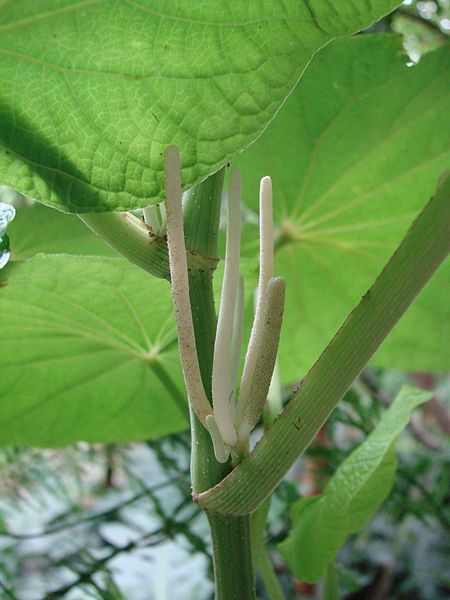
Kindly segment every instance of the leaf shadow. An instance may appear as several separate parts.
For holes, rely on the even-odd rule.
[[[0,183],[12,188],[41,202],[65,212],[76,213],[110,210],[112,208],[105,203],[105,191],[93,186],[87,174],[82,172],[67,156],[62,148],[53,143],[27,116],[0,98],[0,143],[10,160],[22,163],[22,168],[9,168],[4,174],[0,169]]]

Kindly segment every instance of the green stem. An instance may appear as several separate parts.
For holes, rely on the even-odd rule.
[[[216,320],[211,274],[207,273],[191,272],[189,276],[190,295],[197,351],[202,379],[206,395],[211,402],[211,385],[212,365]],[[221,481],[230,471],[229,465],[216,462],[210,435],[191,410],[191,428],[192,438],[191,471],[193,490],[207,490],[211,486]]]
[[[115,213],[88,213],[79,215],[80,219],[99,237],[123,257],[152,275],[159,278],[170,279],[170,274],[167,243],[165,235],[155,235],[142,220],[137,218],[131,212],[119,212]],[[192,270],[208,270],[213,271],[218,260],[197,252],[192,252],[189,246],[187,246],[187,255],[188,267]]]
[[[221,515],[207,514],[212,538],[215,579],[216,600],[256,600],[251,541],[251,531],[250,516],[236,517],[228,515]]]
[[[128,212],[120,213],[90,213],[79,215],[80,219],[97,235],[116,251],[134,264],[156,277],[169,279],[169,267],[167,245],[166,239],[153,236],[144,222]]]
[[[250,516],[224,516],[207,513],[212,538],[216,593],[216,600],[255,600],[255,587],[252,554]],[[186,243],[192,252],[211,257],[216,257],[221,196],[224,174],[222,170],[194,188],[187,196],[184,214]],[[190,295],[199,364],[206,395],[211,401],[211,385],[212,367],[216,321],[211,269],[190,270],[189,277]],[[221,464],[216,461],[209,434],[191,410],[192,451],[191,458],[191,474],[194,493],[200,493],[219,483],[230,471],[231,463]]]
[[[189,410],[185,395],[180,390],[170,375],[161,363],[156,361],[151,364],[151,368],[153,372],[170,395],[180,412],[186,418],[186,422],[189,418]]]
[[[332,562],[326,567],[323,579],[323,585],[322,600],[339,600],[340,598],[338,580],[336,568],[334,562]]]
[[[450,177],[446,177],[437,192],[414,222],[400,245],[377,279],[345,322],[303,381],[298,392],[249,456],[219,485],[196,498],[199,505],[212,511],[237,515],[252,512],[270,495],[289,468],[306,448],[345,392],[397,322],[446,257],[449,251],[450,239],[448,233],[450,217]]]
[[[264,532],[271,502],[271,496],[262,503],[253,515],[253,543],[256,550],[256,562],[258,571],[263,581],[268,596],[270,600],[285,600],[284,594],[277,576],[274,570],[270,555],[266,549],[264,543]],[[264,430],[266,431],[273,423],[282,409],[282,392],[278,369],[278,365],[275,364],[271,383],[267,400],[267,404],[263,416]]]
[[[272,564],[269,554],[261,542],[258,554],[258,559],[257,566],[265,587],[268,596],[270,600],[285,600],[284,594]]]

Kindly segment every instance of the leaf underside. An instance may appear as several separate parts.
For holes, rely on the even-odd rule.
[[[207,177],[254,140],[273,117],[301,75],[313,54],[335,37],[358,31],[398,6],[398,0],[355,0],[330,6],[327,0],[272,0],[229,3],[223,0],[208,3],[168,2],[161,0],[40,0],[3,0],[0,16],[0,183],[67,212],[111,211],[149,205],[162,197],[163,155],[165,146],[176,143],[181,150],[184,190]]]
[[[52,447],[66,445],[80,440],[103,443],[155,438],[188,427],[187,407],[178,357],[170,291],[166,282],[145,276],[122,259],[39,255],[27,262],[9,264],[0,286],[0,313],[2,317],[0,340],[0,445],[21,444]]]

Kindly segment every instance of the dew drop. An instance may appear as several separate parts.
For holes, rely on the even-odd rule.
[[[0,269],[2,269],[8,263],[10,256],[10,251],[8,250],[3,251],[3,253],[0,249]]]
[[[15,212],[16,212],[14,207],[8,204],[0,202],[0,235],[2,235],[6,228],[9,223],[13,220],[15,216]]]
[[[0,270],[8,263],[10,256],[10,243],[9,238],[5,231],[9,223],[14,219],[15,215],[15,211],[14,207],[8,204],[4,203],[0,203]]]

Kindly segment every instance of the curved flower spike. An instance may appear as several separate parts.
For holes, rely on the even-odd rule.
[[[230,450],[229,446],[224,443],[222,436],[217,423],[213,415],[208,415],[206,418],[206,424],[212,440],[215,455],[216,459],[219,463],[224,463],[227,461],[230,454]]]
[[[275,366],[284,309],[285,295],[285,279],[280,277],[270,279],[267,287],[265,309],[265,313],[262,320],[263,327],[260,346],[257,355],[249,392],[245,405],[240,404],[236,422],[239,427],[238,434],[240,445],[244,444],[250,432],[257,423],[263,411]]]
[[[227,231],[224,274],[215,341],[212,376],[212,392],[214,417],[224,442],[230,446],[234,446],[238,440],[231,413],[230,399],[233,394],[234,386],[230,388],[231,351],[233,324],[235,314],[239,280],[240,240],[241,221],[240,216],[240,195],[241,181],[239,171],[235,169],[232,173],[228,199]]]
[[[172,293],[181,359],[186,387],[191,405],[198,418],[207,429],[207,417],[212,414],[212,408],[206,396],[201,377],[196,347],[190,300],[186,252],[183,225],[181,181],[179,151],[174,145],[166,149],[165,156],[165,183],[166,205],[167,231]]]

